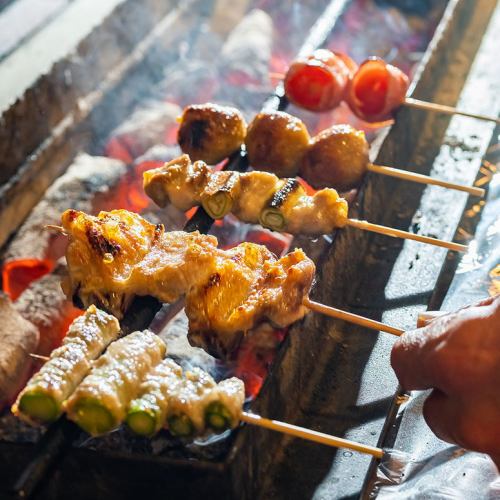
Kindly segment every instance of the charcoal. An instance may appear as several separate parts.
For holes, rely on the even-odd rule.
[[[55,261],[63,255],[65,244],[65,236],[44,229],[47,224],[60,225],[60,217],[63,211],[70,208],[90,212],[109,206],[113,206],[115,200],[115,189],[126,172],[126,166],[119,161],[102,157],[93,157],[86,154],[80,154],[64,174],[55,181],[29,215],[4,253],[3,260],[8,261],[27,258],[48,259]]]

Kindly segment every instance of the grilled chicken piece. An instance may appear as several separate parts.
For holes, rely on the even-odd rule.
[[[366,140],[364,132],[347,125],[335,125],[319,133],[312,139],[310,145],[302,159],[299,174],[312,186],[317,189],[332,186],[341,191],[345,191],[358,186],[367,170],[369,162],[369,145]]]
[[[158,206],[163,207],[170,203],[181,210],[185,211],[201,203],[201,193],[210,179],[211,170],[204,162],[200,161],[191,162],[188,155],[182,155],[182,156],[167,163],[159,168],[149,170],[144,173],[144,189],[146,193]]]
[[[323,189],[309,197],[301,184],[294,178],[282,179],[276,186],[276,190],[269,198],[264,209],[260,213],[259,222],[265,227],[277,231],[287,232],[293,234],[317,235],[330,233],[333,229],[342,227],[346,224],[348,213],[348,207],[346,202],[334,189],[328,188]]]
[[[220,218],[231,212],[242,221],[255,224],[259,223],[268,228],[279,231],[315,236],[331,233],[334,229],[343,227],[347,223],[348,204],[334,189],[328,188],[322,189],[310,197],[295,178],[280,178],[269,172],[254,171],[246,173],[230,172],[211,172],[197,162],[192,166],[188,157],[185,155],[161,168],[145,172],[144,177],[145,191],[161,206],[167,199],[180,208],[201,204],[214,219]],[[184,183],[186,189],[181,195],[177,195]],[[203,177],[205,184],[199,180]],[[182,197],[182,201],[175,201]]]
[[[184,109],[178,134],[178,142],[183,152],[189,154],[192,160],[202,160],[211,165],[215,165],[239,149],[244,141],[246,133],[246,124],[242,115],[236,108],[207,103],[200,105],[191,105]]]
[[[307,311],[303,304],[303,300],[309,292],[313,281],[315,270],[314,263],[300,250],[296,250],[278,260],[265,247],[250,243],[243,243],[225,252],[226,256],[216,258],[215,270],[208,279],[193,288],[186,297],[186,313],[189,319],[189,339],[191,344],[205,349],[210,353],[219,357],[226,357],[236,350],[244,335],[258,323],[267,320],[279,327],[286,326],[302,318]]]
[[[94,306],[90,306],[84,314],[73,321],[63,341],[62,346],[52,351],[50,358],[30,380],[19,396],[12,409],[13,413],[27,421],[45,423],[54,421],[61,415],[63,402],[72,394],[76,387],[91,369],[92,363],[105,349],[111,342],[117,339],[120,329],[118,321],[112,316],[98,309]]]
[[[151,295],[163,302],[173,302],[188,291],[193,279],[207,279],[213,273],[214,253],[218,252],[216,238],[196,232],[188,233],[179,231],[165,232],[163,225],[153,225],[137,214],[122,210],[101,213],[96,217],[69,209],[62,216],[62,224],[69,237],[69,243],[66,253],[69,275],[63,282],[63,289],[68,297],[85,307],[95,304],[120,318],[135,295]]]
[[[279,111],[260,112],[250,123],[245,141],[250,164],[254,168],[272,172],[281,177],[290,177],[296,175],[299,167],[300,161],[308,146],[310,138],[305,124],[299,119],[287,113]]]
[[[142,332],[134,332],[112,343],[104,354],[95,362],[90,374],[86,376],[64,405],[68,417],[93,436],[102,434],[116,428],[124,419],[130,403],[139,393],[141,381],[148,372],[161,361],[166,352],[166,344],[155,334],[147,330]]]
[[[28,354],[36,352],[39,339],[39,334],[35,326],[20,315],[16,310],[6,295],[0,292],[0,412],[6,404],[10,404],[29,377],[32,366],[32,360]]]

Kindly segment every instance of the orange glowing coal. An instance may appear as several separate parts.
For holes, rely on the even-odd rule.
[[[2,268],[2,287],[4,292],[14,301],[19,297],[26,288],[34,281],[51,272],[54,267],[54,263],[46,259],[41,259],[29,258],[27,259],[16,259],[5,263]]]

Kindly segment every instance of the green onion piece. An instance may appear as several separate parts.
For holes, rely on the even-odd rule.
[[[149,437],[155,434],[156,426],[156,416],[153,412],[140,408],[130,409],[126,419],[126,423],[131,430],[136,434],[143,436]]]
[[[215,430],[220,432],[227,429],[231,427],[232,420],[232,416],[227,407],[218,401],[214,401],[208,405],[205,411],[205,421],[208,426]]]
[[[202,200],[202,206],[210,216],[214,219],[218,219],[222,218],[230,212],[232,208],[233,204],[233,199],[227,192],[219,191],[212,195],[208,196]]]
[[[286,222],[284,217],[280,210],[275,208],[265,208],[261,213],[259,218],[261,225],[272,230],[279,231],[283,231],[286,226]]]
[[[186,415],[182,414],[183,415],[174,415],[168,418],[168,428],[172,435],[185,437],[190,436],[194,433],[194,426],[190,418]]]
[[[91,399],[83,399],[77,403],[73,411],[73,419],[76,424],[92,436],[100,435],[111,431],[117,424],[117,423],[109,410],[99,402]]]
[[[48,423],[55,421],[60,415],[61,411],[53,397],[43,393],[37,392],[27,393],[23,394],[19,403],[19,408],[21,412],[37,422]]]

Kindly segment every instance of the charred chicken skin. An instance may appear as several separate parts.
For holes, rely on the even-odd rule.
[[[156,169],[144,172],[144,189],[158,205],[164,206],[169,202],[181,209],[185,209],[200,205],[215,219],[221,218],[230,212],[242,221],[255,224],[259,223],[270,229],[296,234],[304,234],[314,236],[331,233],[334,229],[343,227],[347,223],[348,204],[334,189],[324,188],[310,197],[299,182],[294,178],[279,178],[275,175],[267,172],[254,171],[246,173],[228,172],[213,172],[202,162],[191,163],[188,157],[184,155]],[[183,184],[187,189],[182,189]]]
[[[180,127],[178,133],[178,142],[183,152],[189,154],[193,160],[202,160],[209,164],[213,165],[218,163],[239,149],[244,141],[247,130],[245,121],[241,113],[236,108],[208,103],[200,105],[192,105],[185,108],[181,118]]]
[[[257,322],[266,320],[277,327],[285,327],[302,318],[307,311],[303,304],[303,300],[310,290],[314,278],[315,266],[302,250],[296,250],[277,260],[264,246],[248,243],[242,243],[216,259],[216,267],[214,273],[191,289],[186,298],[186,313],[189,319],[189,337],[191,344],[201,347],[211,353],[226,356],[236,350],[244,335],[255,326]]]

